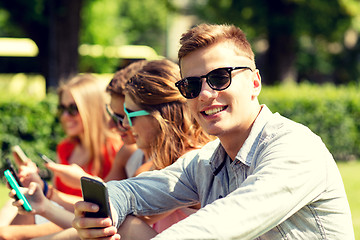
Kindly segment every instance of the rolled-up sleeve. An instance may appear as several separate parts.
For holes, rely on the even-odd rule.
[[[199,200],[195,185],[192,179],[194,174],[193,168],[189,167],[194,157],[194,153],[186,158],[181,158],[170,166],[164,169],[145,172],[133,178],[119,181],[111,181],[108,183],[109,197],[112,204],[118,215],[117,227],[122,223],[127,215],[132,214],[140,216],[158,214],[173,209],[196,204]]]

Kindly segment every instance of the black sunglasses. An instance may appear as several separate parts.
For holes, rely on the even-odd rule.
[[[123,122],[124,118],[125,117],[121,115],[114,112],[110,109],[109,104],[106,104],[106,110],[109,115],[112,119],[117,127],[118,128],[121,130],[124,130]]]
[[[65,112],[66,112],[71,116],[76,116],[79,112],[76,104],[73,103],[67,106],[62,104],[58,105],[58,113],[60,116]]]
[[[232,78],[231,75],[232,71],[236,70],[245,69],[253,70],[249,67],[224,67],[222,68],[218,68],[211,71],[205,75],[198,77],[188,77],[181,80],[175,83],[176,87],[178,88],[180,92],[185,98],[190,99],[196,98],[201,92],[202,83],[201,78],[205,78],[208,85],[214,90],[220,91],[224,90],[230,86]]]

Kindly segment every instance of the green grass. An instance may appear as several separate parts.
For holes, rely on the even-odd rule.
[[[351,210],[353,223],[355,234],[355,239],[360,239],[360,180],[359,176],[360,168],[360,161],[353,161],[351,162],[337,163],[342,176],[346,191]]]
[[[351,210],[355,234],[355,239],[360,239],[360,178],[358,177],[360,170],[360,161],[354,161],[352,162],[341,162],[337,164],[339,168],[342,176]],[[3,206],[8,199],[9,199],[8,194],[9,191],[4,184],[0,180],[0,206]]]
[[[0,205],[1,207],[8,201],[9,197],[8,198],[9,190],[5,185],[3,181],[1,181],[0,188]]]

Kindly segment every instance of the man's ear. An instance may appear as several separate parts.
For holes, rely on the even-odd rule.
[[[258,97],[261,91],[261,77],[258,69],[256,69],[253,75],[253,98],[254,98]]]

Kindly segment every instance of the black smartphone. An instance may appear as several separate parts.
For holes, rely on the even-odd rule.
[[[25,196],[22,193],[19,186],[18,182],[17,182],[12,174],[9,169],[8,169],[4,171],[4,175],[6,178],[8,182],[12,189],[14,189],[16,193],[17,199],[19,199],[23,200],[23,203],[22,207],[27,211],[32,211],[32,208],[30,204],[27,200]]]
[[[12,174],[15,179],[20,187],[23,187],[22,183],[21,183],[19,178],[17,174],[17,172],[14,167],[12,163],[9,158],[6,158],[5,160],[5,164],[4,168],[9,170]]]
[[[54,161],[45,155],[41,153],[37,152],[37,153],[41,159],[47,163],[54,163]]]
[[[105,218],[110,217],[108,218],[112,219],[109,200],[107,187],[105,183],[95,179],[83,176],[82,178],[81,176],[81,185],[82,193],[84,201],[94,203],[98,205],[99,207],[99,211],[95,213],[91,212],[86,212],[85,215],[86,217],[101,218]]]

